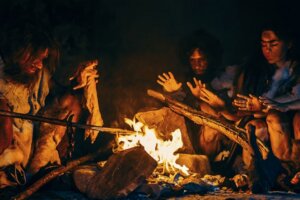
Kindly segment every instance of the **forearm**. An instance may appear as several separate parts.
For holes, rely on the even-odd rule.
[[[285,103],[287,107],[288,110],[300,110],[300,99],[295,100],[290,102]]]
[[[274,100],[280,103],[286,103],[295,101],[299,99],[300,97],[300,96],[292,94],[288,94],[278,97],[274,98]]]
[[[0,116],[0,155],[12,142],[13,134],[13,130],[12,126],[13,122],[12,123],[12,118],[8,117]],[[0,99],[0,110],[8,111],[9,109],[7,105],[7,101],[4,99]]]
[[[240,120],[238,119],[242,118],[235,113],[233,113],[227,110],[222,110],[218,112],[226,119],[230,121],[235,121],[233,122]]]
[[[1,115],[0,120],[0,154],[2,154],[2,153],[5,149],[9,147],[9,146],[12,142],[13,134],[12,123],[12,119],[8,117],[2,117]],[[1,106],[0,107],[1,110],[7,110],[5,105],[3,105],[3,102],[0,102]]]

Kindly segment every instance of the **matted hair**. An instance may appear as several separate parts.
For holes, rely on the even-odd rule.
[[[55,69],[59,62],[59,58],[60,56],[58,44],[54,39],[48,32],[37,26],[30,24],[23,24],[9,29],[8,29],[5,35],[5,38],[2,38],[0,50],[3,59],[5,64],[4,72],[12,75],[17,70],[19,61],[25,56],[23,55],[29,55],[25,62],[29,62],[36,58],[42,50],[48,49],[48,57],[44,61],[45,67],[47,67],[51,73],[54,73]]]

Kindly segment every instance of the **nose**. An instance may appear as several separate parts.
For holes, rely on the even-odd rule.
[[[272,48],[270,44],[266,44],[265,49],[265,51],[269,53],[272,52]]]

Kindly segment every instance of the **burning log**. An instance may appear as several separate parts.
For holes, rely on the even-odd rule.
[[[63,174],[68,171],[69,171],[82,164],[89,161],[93,160],[101,155],[106,152],[112,147],[108,146],[104,149],[100,148],[99,150],[95,152],[69,162],[66,166],[61,166],[58,168],[50,172],[34,183],[30,186],[23,192],[12,198],[14,200],[23,200],[28,198],[33,194],[38,191],[41,187],[53,180],[57,177]]]
[[[158,92],[151,90],[146,91],[150,97],[151,96],[163,102],[167,103],[170,108],[175,112],[184,116],[188,118],[197,124],[201,125],[205,125],[217,130],[226,136],[233,141],[237,143],[244,149],[254,156],[254,152],[247,138],[246,130],[237,127],[223,120],[218,119],[210,115],[198,110],[196,110],[188,106],[173,99]],[[259,149],[263,155],[267,155],[269,152],[269,150],[260,139],[256,139]]]
[[[93,177],[86,183],[87,187],[86,186],[87,191],[85,191],[88,197],[95,199],[112,199],[127,196],[131,192],[137,188],[146,178],[152,174],[157,165],[156,161],[145,151],[143,147],[136,147],[121,152],[113,155],[109,158],[107,162],[104,166],[102,170]]]

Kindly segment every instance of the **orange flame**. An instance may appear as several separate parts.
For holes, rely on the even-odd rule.
[[[178,129],[171,133],[173,139],[165,141],[156,137],[155,129],[149,129],[147,126],[140,122],[136,122],[136,119],[131,120],[125,117],[125,122],[131,126],[137,133],[133,135],[120,135],[116,137],[117,147],[114,151],[120,151],[134,147],[140,145],[142,145],[147,153],[160,164],[164,165],[164,171],[170,172],[176,169],[186,175],[189,175],[188,168],[184,165],[182,166],[176,163],[177,158],[178,159],[179,155],[174,155],[175,151],[183,146],[182,138],[181,135],[181,131]]]

